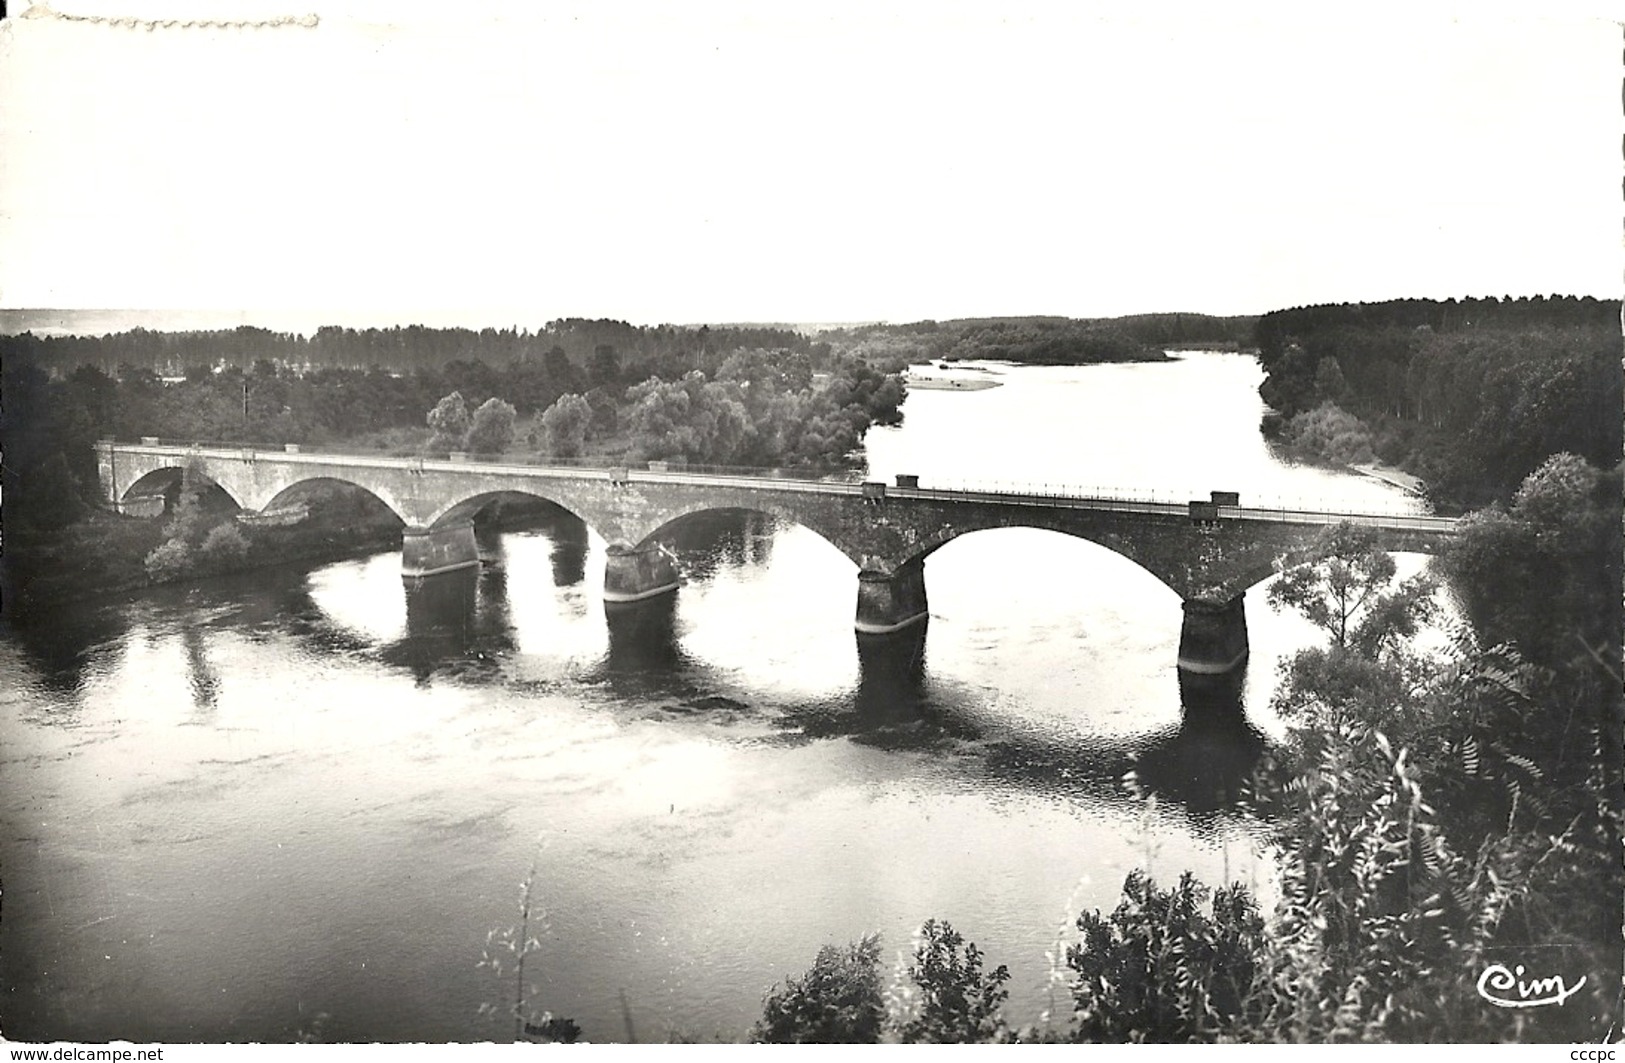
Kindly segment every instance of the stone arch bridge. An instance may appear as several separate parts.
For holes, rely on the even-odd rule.
[[[1015,526],[1046,529],[1086,539],[1132,560],[1176,592],[1184,603],[1178,664],[1185,673],[1222,674],[1239,667],[1248,655],[1244,592],[1310,546],[1321,529],[1345,520],[1373,528],[1385,550],[1432,553],[1456,530],[1453,518],[1367,515],[1247,508],[1236,497],[1216,491],[1209,499],[1180,504],[1130,499],[939,489],[900,477],[908,486],[803,480],[767,475],[718,475],[681,470],[563,467],[466,460],[462,454],[443,460],[228,446],[167,445],[147,439],[140,444],[98,443],[100,482],[105,502],[125,512],[161,512],[161,494],[188,464],[222,488],[243,511],[276,512],[296,490],[320,481],[338,481],[370,492],[404,521],[402,572],[408,583],[479,565],[471,517],[496,497],[518,493],[548,500],[579,517],[609,543],[604,598],[611,608],[672,593],[680,582],[663,540],[687,517],[724,508],[758,511],[805,526],[845,553],[859,569],[855,627],[861,636],[886,636],[923,622],[927,614],[924,563],[932,552],[962,534]]]

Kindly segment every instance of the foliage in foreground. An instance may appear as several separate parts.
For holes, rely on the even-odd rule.
[[[945,921],[929,920],[922,926],[907,973],[916,991],[897,994],[892,1016],[903,1043],[967,1043],[1000,1042],[1013,1038],[1000,1012],[1009,992],[1004,986],[1010,976],[1007,967],[1002,964],[990,972],[983,972],[982,953],[976,945],[967,941]]]
[[[870,935],[843,948],[826,945],[819,951],[812,967],[801,978],[788,978],[782,988],[776,986],[765,1000],[762,1018],[752,1031],[751,1040],[760,1043],[877,1043],[885,1016],[879,971],[879,935]]]
[[[1000,1013],[1002,976],[990,985],[973,944],[964,962],[927,963],[918,949],[910,978],[932,980],[931,999],[980,1002],[974,1021],[949,1023],[947,1040],[1402,1042],[1411,1041],[1584,1041],[1617,1029],[1621,962],[1619,907],[1622,893],[1619,735],[1622,721],[1618,580],[1598,588],[1596,574],[1615,570],[1619,519],[1617,479],[1561,454],[1527,477],[1512,508],[1470,520],[1448,563],[1464,598],[1484,611],[1480,629],[1515,634],[1530,650],[1506,643],[1485,648],[1464,634],[1451,649],[1426,656],[1411,643],[1432,587],[1421,581],[1394,584],[1394,563],[1355,529],[1331,528],[1313,560],[1283,577],[1270,600],[1301,612],[1325,632],[1328,642],[1284,663],[1276,704],[1291,730],[1255,784],[1255,803],[1270,824],[1280,866],[1279,897],[1267,914],[1241,885],[1210,891],[1187,874],[1170,890],[1133,871],[1113,912],[1083,912],[1066,958],[1073,1008],[1062,1029],[1012,1031]],[[1502,999],[1533,983],[1559,978],[1564,1001],[1539,1008],[1496,1007],[1479,986],[1502,968]],[[881,1037],[906,1041],[917,1028],[893,1017]]]
[[[1087,911],[1076,920],[1081,940],[1067,949],[1067,965],[1074,976],[1074,1039],[1097,1042],[1209,1040],[1236,1021],[1252,991],[1263,948],[1263,922],[1248,891],[1239,885],[1222,888],[1213,897],[1210,915],[1201,910],[1209,891],[1186,872],[1172,890],[1159,890],[1150,878],[1136,869],[1124,881],[1122,901],[1109,916]]]
[[[1444,678],[1438,705],[1465,715],[1412,730],[1413,747],[1402,747],[1366,723],[1345,718],[1282,754],[1291,763],[1273,811],[1282,865],[1279,900],[1267,916],[1241,884],[1210,891],[1187,873],[1169,890],[1133,870],[1114,911],[1081,913],[1066,958],[1073,1010],[1058,1030],[1015,1029],[1003,1015],[1005,968],[984,974],[980,952],[944,924],[928,923],[906,974],[917,986],[897,992],[914,1010],[892,1008],[883,1027],[832,1037],[827,1015],[875,1015],[880,1002],[874,949],[841,956],[827,949],[808,976],[771,998],[755,1039],[974,1042],[1057,1040],[1089,1042],[1283,1041],[1304,1043],[1593,1039],[1613,1022],[1619,976],[1616,778],[1600,768],[1565,794],[1533,798],[1542,769],[1520,753],[1474,734],[1477,720],[1502,721],[1487,702],[1524,713],[1540,711],[1509,690],[1521,681],[1517,668],[1487,655],[1461,664]],[[1476,989],[1483,972],[1509,957],[1530,963],[1530,978],[1557,976],[1579,990],[1562,1004],[1536,1012],[1492,1007]],[[1441,811],[1465,795],[1473,814],[1458,817]],[[1481,801],[1484,793],[1501,795],[1501,809]]]
[[[489,970],[504,988],[510,973],[513,980],[512,999],[506,1009],[486,1001],[478,1009],[482,1016],[493,1019],[506,1014],[514,1023],[512,1039],[552,1043],[574,1043],[583,1033],[575,1021],[541,1009],[537,1000],[539,992],[534,982],[534,963],[530,975],[526,972],[527,959],[541,952],[541,938],[546,928],[546,913],[536,901],[537,868],[533,864],[525,879],[520,884],[519,925],[490,930],[478,967]]]
[[[922,926],[906,971],[888,991],[882,987],[879,935],[870,935],[844,948],[823,946],[809,971],[774,988],[765,999],[762,1017],[750,1032],[755,1043],[987,1043],[1013,1040],[1001,1014],[1009,972],[1003,965],[984,972],[981,951],[946,922],[930,920]]]

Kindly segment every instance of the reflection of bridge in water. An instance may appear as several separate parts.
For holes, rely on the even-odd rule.
[[[295,654],[369,661],[425,684],[447,681],[543,693],[583,686],[602,690],[617,711],[724,717],[782,733],[784,742],[836,737],[891,750],[961,753],[1002,784],[1100,797],[1120,794],[1123,777],[1132,770],[1144,788],[1199,816],[1233,806],[1265,744],[1240,711],[1242,668],[1181,690],[1184,723],[1138,734],[1108,735],[1032,726],[1005,713],[987,714],[984,688],[928,668],[923,624],[883,639],[858,639],[855,671],[812,697],[758,694],[750,680],[683,647],[674,594],[612,613],[605,642],[577,644],[576,650],[522,650],[522,617],[513,602],[537,589],[518,580],[499,526],[476,530],[482,565],[423,580],[405,600],[405,631],[367,633],[325,607],[302,566],[282,566],[217,579],[193,588],[160,588],[151,593],[158,607],[132,611],[87,603],[33,614],[9,632],[27,656],[33,681],[58,694],[65,712],[72,712],[92,676],[115,670],[129,638],[174,640],[197,720],[208,720],[233,680],[229,653],[223,658],[212,633],[239,633],[254,642],[291,643]],[[735,510],[684,523],[671,542],[689,570],[748,564],[771,548],[770,519]],[[539,576],[564,589],[558,605],[580,622],[591,546],[584,524],[564,514],[540,512],[524,525],[551,543]]]
[[[100,482],[105,501],[128,512],[148,512],[190,465],[245,511],[274,515],[314,486],[337,482],[368,492],[404,521],[402,574],[415,594],[434,578],[480,567],[472,517],[495,501],[519,495],[543,499],[577,517],[609,543],[603,589],[607,611],[624,613],[671,596],[680,583],[669,545],[684,527],[719,510],[756,511],[804,526],[840,549],[859,568],[855,628],[863,640],[902,638],[906,645],[927,620],[925,562],[936,549],[962,535],[993,528],[1026,527],[1052,530],[1085,539],[1129,558],[1178,593],[1184,606],[1177,664],[1183,679],[1228,675],[1242,667],[1248,655],[1244,592],[1309,547],[1323,527],[1346,521],[1372,528],[1384,549],[1431,553],[1456,530],[1454,519],[1404,514],[1339,513],[1242,505],[1239,496],[1222,492],[1191,502],[1125,497],[1093,497],[1061,490],[943,488],[899,476],[900,486],[803,479],[762,471],[571,467],[495,461],[445,460],[225,446],[166,445],[150,439],[138,445],[99,443]]]
[[[1246,720],[1241,704],[1244,669],[1180,684],[1183,722],[1138,734],[1109,735],[1032,726],[1006,714],[986,714],[984,689],[929,668],[923,625],[887,638],[857,640],[857,674],[811,697],[757,694],[733,669],[695,654],[682,644],[677,595],[665,595],[611,614],[603,650],[553,661],[576,682],[604,690],[616,706],[656,715],[725,717],[730,728],[745,723],[782,731],[785,741],[839,737],[893,751],[932,751],[968,755],[1002,785],[1053,791],[1058,787],[1099,798],[1120,795],[1125,777],[1132,772],[1139,786],[1199,817],[1232,808],[1246,790],[1267,742]],[[349,652],[372,656],[425,682],[447,678],[496,686],[537,683],[534,663],[520,664],[519,624],[507,596],[527,592],[514,581],[506,544],[495,526],[476,529],[483,565],[429,580],[409,600],[405,637],[370,644],[324,622],[303,633],[326,644],[335,639]],[[771,545],[770,521],[755,513],[732,511],[685,523],[671,541],[687,572],[747,564]],[[551,542],[549,560],[557,586],[569,586],[560,573],[583,572],[589,546],[580,521],[563,514],[542,514],[526,525]],[[315,618],[322,614],[303,582],[286,588],[283,610]],[[545,679],[537,689],[555,689],[556,680]]]

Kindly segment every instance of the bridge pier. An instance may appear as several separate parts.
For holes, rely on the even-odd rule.
[[[890,574],[869,570],[860,571],[855,624],[856,633],[863,636],[889,635],[925,622],[928,614],[923,561],[914,561],[905,564]]]
[[[672,668],[679,664],[681,656],[676,635],[676,617],[677,595],[667,593],[639,601],[606,606],[606,621],[609,639],[608,666],[612,672],[632,672]]]
[[[472,521],[464,520],[434,527],[408,526],[403,530],[402,555],[402,577],[408,582],[428,577],[480,566],[480,561]]]
[[[1228,600],[1200,598],[1186,599],[1183,603],[1184,614],[1178,653],[1178,667],[1182,676],[1217,676],[1229,674],[1243,666],[1250,654],[1245,613],[1245,591]]]
[[[414,578],[407,581],[406,593],[408,637],[415,638],[452,635],[466,638],[474,625],[480,575],[476,568],[466,567],[432,576]]]
[[[640,602],[677,591],[679,579],[671,554],[658,543],[650,543],[639,548],[616,543],[608,548],[603,597],[606,608]]]

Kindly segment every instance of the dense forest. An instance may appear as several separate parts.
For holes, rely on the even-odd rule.
[[[301,372],[322,368],[373,369],[402,373],[443,368],[454,363],[481,362],[494,367],[565,362],[584,370],[607,347],[627,376],[640,380],[656,374],[680,376],[689,369],[713,367],[735,349],[756,347],[793,350],[819,359],[828,352],[802,333],[783,328],[740,326],[635,326],[616,320],[560,319],[540,330],[403,327],[356,329],[325,326],[308,336],[247,326],[226,330],[160,332],[140,328],[101,336],[4,337],[4,351],[31,354],[38,365],[57,375],[86,364],[123,378],[129,369],[146,370],[160,377],[176,378],[200,366],[248,370],[260,361]]]
[[[699,326],[635,326],[616,320],[559,319],[539,330],[400,327],[358,329],[324,326],[308,336],[245,325],[232,329],[168,332],[140,328],[97,336],[25,334],[0,338],[6,353],[24,353],[54,376],[88,364],[119,378],[141,369],[173,380],[199,368],[248,370],[261,361],[303,373],[323,368],[378,369],[401,374],[477,361],[493,366],[566,362],[582,369],[608,347],[630,378],[679,377],[691,369],[713,370],[731,351],[753,348],[787,350],[807,355],[820,367],[835,353],[859,356],[893,370],[914,362],[944,359],[993,359],[1047,364],[1156,359],[1164,348],[1184,346],[1235,347],[1251,344],[1254,318],[1172,313],[1101,319],[1050,317],[998,318],[850,326],[811,335],[789,327],[737,325]]]
[[[153,436],[187,441],[360,446],[395,454],[444,454],[453,450],[530,455],[541,458],[673,459],[714,464],[839,467],[849,462],[871,424],[896,422],[906,393],[903,382],[856,359],[803,350],[746,348],[657,361],[658,373],[643,359],[622,366],[617,347],[599,344],[582,367],[555,351],[538,360],[517,360],[498,366],[475,360],[410,371],[321,368],[299,373],[262,359],[246,371],[195,364],[179,380],[165,381],[148,369],[125,364],[118,378],[89,363],[54,378],[39,365],[28,343],[12,343],[0,363],[5,399],[0,426],[7,444],[4,479],[8,516],[20,524],[60,524],[95,496],[94,440]]]
[[[1414,472],[1428,482],[1437,501],[1471,506],[1506,497],[1549,455],[1568,451],[1606,469],[1620,461],[1622,408],[1620,304],[1588,298],[1555,298],[1420,300],[1305,307],[1268,313],[1258,320],[1255,336],[1267,377],[1259,392],[1273,410],[1264,429],[1332,460],[1368,460],[1374,456]]]
[[[226,514],[199,509],[202,496],[185,484],[161,530],[100,511],[94,442],[102,438],[312,445],[442,458],[457,450],[523,460],[616,462],[651,460],[840,472],[851,468],[870,426],[897,422],[906,393],[903,379],[793,333],[768,329],[638,329],[616,322],[561,322],[549,332],[545,350],[521,334],[404,329],[318,332],[324,359],[378,358],[381,365],[314,365],[288,356],[312,351],[303,341],[250,329],[176,336],[137,332],[91,340],[12,337],[0,342],[0,438],[4,438],[5,590],[32,599],[219,573],[236,567],[332,552],[321,527],[239,530]],[[399,528],[326,499],[315,521],[367,522],[365,541],[399,535]],[[507,361],[433,360],[451,352],[521,350]],[[755,339],[785,344],[771,348],[746,345]],[[411,354],[386,355],[397,344]]]
[[[1182,347],[1233,348],[1250,342],[1254,317],[1223,318],[1197,314],[1167,313],[1104,319],[1073,319],[1058,317],[973,319],[854,326],[821,333],[819,338],[836,350],[894,368],[927,361],[985,359],[1044,365],[1160,360],[1166,349]]]

